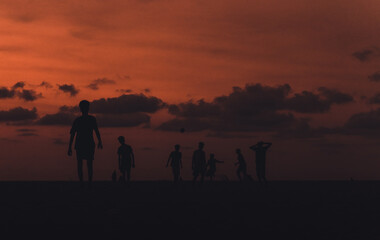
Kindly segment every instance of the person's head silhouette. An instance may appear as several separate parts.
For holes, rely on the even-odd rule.
[[[79,104],[80,111],[81,111],[83,115],[87,115],[89,111],[89,107],[90,105],[89,101],[86,100],[82,100]]]
[[[203,142],[199,142],[198,146],[199,150],[202,150],[204,147],[204,143]]]
[[[236,153],[239,154],[241,153],[241,151],[238,147],[238,149],[236,149]]]
[[[175,150],[178,151],[179,151],[180,147],[180,145],[178,144],[175,145]]]
[[[124,144],[125,143],[125,139],[124,136],[120,136],[119,135],[118,140],[120,143],[120,144]]]

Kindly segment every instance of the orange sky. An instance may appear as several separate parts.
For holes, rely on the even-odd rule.
[[[218,96],[231,94],[233,86],[243,87],[247,84],[260,84],[274,87],[283,84],[290,84],[293,94],[305,91],[315,91],[322,86],[344,92],[353,96],[354,102],[342,105],[333,105],[329,112],[318,114],[294,114],[298,116],[309,118],[313,127],[341,127],[353,114],[377,109],[377,105],[370,105],[361,96],[370,97],[380,91],[380,82],[369,81],[368,76],[380,70],[379,0],[360,1],[327,0],[317,1],[232,0],[200,1],[139,0],[129,1],[120,0],[102,1],[89,0],[81,1],[14,0],[0,2],[0,87],[10,88],[17,82],[25,82],[25,89],[31,89],[44,96],[34,101],[26,101],[18,98],[0,99],[0,109],[5,111],[18,106],[29,109],[36,107],[40,117],[57,112],[61,105],[75,106],[82,99],[95,100],[100,98],[117,97],[122,94],[118,89],[131,89],[133,94],[141,93],[159,98],[169,104],[175,104],[193,99],[211,101]],[[274,179],[343,178],[355,177],[365,179],[378,177],[373,167],[380,168],[380,163],[373,163],[380,153],[375,147],[380,141],[376,138],[361,140],[356,137],[328,136],[327,139],[309,143],[295,139],[290,141],[278,140],[271,151],[272,167],[268,174]],[[152,114],[151,129],[131,128],[108,128],[101,130],[105,135],[105,148],[97,157],[99,161],[95,179],[107,179],[114,166],[114,152],[117,146],[116,137],[122,133],[129,138],[144,163],[136,171],[136,178],[145,179],[170,178],[170,172],[154,172],[155,168],[162,165],[173,145],[179,141],[184,146],[195,147],[198,141],[203,139],[213,152],[225,161],[236,161],[232,149],[249,145],[268,135],[264,133],[254,132],[248,134],[251,138],[206,138],[207,133],[168,133],[153,129],[173,117],[164,109]],[[7,126],[5,122],[0,127],[3,133],[2,146],[8,151],[0,161],[0,180],[75,179],[75,160],[65,156],[66,146],[52,143],[54,138],[67,142],[69,128],[60,126]],[[367,161],[364,167],[357,165],[358,158],[362,158],[358,152],[353,152],[352,147],[359,141],[363,141]],[[80,92],[74,97],[58,89],[58,84],[73,84]],[[115,84],[100,85],[97,91],[86,87],[95,80],[103,78],[113,80]],[[369,49],[373,52],[368,60],[362,61],[353,57],[352,53]],[[221,166],[220,171],[235,179],[233,163]],[[338,153],[325,152],[328,142],[342,146]],[[17,129],[34,129],[32,136],[19,136]],[[253,152],[245,151],[253,174]],[[43,154],[37,150],[42,144],[52,149]],[[37,86],[43,82],[48,82],[52,88]],[[302,145],[302,151],[295,153],[293,147]],[[317,158],[332,159],[327,163]],[[283,162],[294,163],[290,168]],[[182,150],[191,156],[191,150]],[[186,175],[190,176],[190,170],[185,170]],[[63,155],[56,158],[57,151]],[[309,155],[316,156],[306,161]],[[20,153],[19,148],[26,149]],[[152,159],[159,156],[160,160]]]

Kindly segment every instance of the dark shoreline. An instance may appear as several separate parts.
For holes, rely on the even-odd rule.
[[[198,186],[193,187],[191,182],[184,182],[176,187],[169,181],[143,181],[133,182],[129,185],[102,181],[93,183],[90,190],[86,182],[83,189],[78,182],[66,182],[62,181],[50,182],[37,181],[33,182],[0,182],[0,224],[52,224],[58,226],[69,224],[100,224],[105,226],[126,225],[146,226],[150,224],[180,227],[177,229],[196,228],[200,231],[208,231],[214,227],[229,232],[249,230],[253,234],[273,236],[277,236],[297,234],[308,239],[318,236],[350,236],[359,234],[361,239],[379,236],[380,230],[380,181],[274,181],[262,186],[257,182],[241,184],[237,182],[205,182],[202,187]]]

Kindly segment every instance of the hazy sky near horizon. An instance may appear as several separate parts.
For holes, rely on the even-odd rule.
[[[219,0],[215,1],[123,0],[97,1],[0,0],[0,140],[2,152],[0,163],[0,180],[76,180],[75,159],[66,156],[70,125],[77,113],[75,107],[83,98],[91,101],[91,112],[97,116],[105,147],[95,155],[95,180],[108,179],[116,165],[117,136],[124,135],[135,150],[137,167],[132,173],[134,179],[171,179],[171,172],[163,167],[175,143],[183,145],[185,167],[183,177],[188,180],[191,176],[190,159],[198,141],[204,141],[207,154],[212,152],[225,163],[220,165],[217,172],[236,180],[234,148],[240,147],[246,157],[250,174],[254,175],[254,154],[247,148],[259,140],[272,141],[273,146],[268,154],[268,178],[276,179],[379,179],[380,107],[380,17],[380,2],[375,0],[273,1]],[[186,128],[182,134],[179,128]]]

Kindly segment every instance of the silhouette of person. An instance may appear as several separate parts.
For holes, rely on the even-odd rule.
[[[98,149],[102,149],[103,147],[101,138],[95,117],[88,114],[89,110],[90,104],[87,100],[82,100],[79,104],[80,111],[82,112],[82,116],[79,117],[74,120],[72,127],[70,131],[70,137],[68,153],[69,156],[72,156],[72,144],[75,136],[75,146],[77,161],[78,175],[80,182],[83,182],[83,159],[87,160],[88,176],[88,180],[90,184],[92,182],[93,174],[93,164],[95,148],[95,144],[93,136],[93,132],[95,131],[98,141]]]
[[[117,151],[118,157],[119,169],[122,175],[122,181],[126,182],[125,181],[125,175],[127,175],[127,179],[128,183],[130,181],[131,171],[131,167],[135,168],[135,161],[133,151],[131,146],[126,144],[125,143],[125,139],[123,136],[119,136],[118,139],[119,143],[121,144]]]
[[[210,177],[210,181],[212,181],[215,176],[216,168],[216,163],[224,163],[224,161],[220,161],[216,159],[215,160],[215,156],[214,154],[210,154],[210,158],[207,163],[206,167],[208,167],[208,169],[206,175]]]
[[[237,159],[239,161],[234,164],[236,165],[234,166],[239,165],[236,173],[240,181],[242,181],[241,173],[243,173],[243,178],[244,180],[247,179],[247,167],[246,162],[242,154],[240,149],[236,149]]]
[[[198,176],[201,175],[201,183],[203,183],[206,165],[206,157],[205,153],[203,149],[204,148],[204,144],[203,142],[199,142],[198,147],[198,149],[193,152],[192,162],[193,178],[193,185],[196,181]]]
[[[175,146],[175,151],[172,151],[169,156],[166,166],[167,167],[169,166],[169,162],[172,169],[173,176],[174,180],[174,183],[177,183],[179,179],[180,173],[180,168],[182,168],[182,154],[179,150],[181,145],[177,144]]]
[[[266,182],[265,171],[266,152],[268,149],[272,144],[273,143],[266,143],[262,141],[260,141],[255,145],[251,146],[250,149],[256,152],[256,171],[259,182],[263,181]]]

